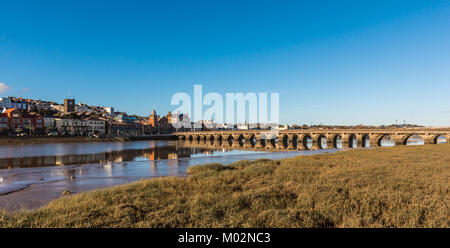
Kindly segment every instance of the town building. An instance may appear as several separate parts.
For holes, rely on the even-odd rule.
[[[105,136],[106,132],[106,130],[105,121],[97,119],[88,119],[86,120],[87,128],[87,135],[94,136]]]
[[[8,123],[10,131],[13,132],[22,132],[23,130],[23,126],[22,113],[16,109],[14,108],[6,109],[5,107],[3,110],[3,113],[7,115],[9,123]]]
[[[77,119],[67,119],[55,118],[55,126],[59,133],[64,136],[66,135],[73,136],[103,136],[106,134],[106,130],[105,121],[96,119],[79,120]]]
[[[145,134],[145,130],[143,125],[136,123],[122,123],[114,122],[109,124],[108,129],[108,135],[111,136],[137,136]]]
[[[169,111],[167,115],[165,116],[160,117],[160,116],[156,114],[156,110],[153,110],[146,123],[148,125],[152,126],[155,133],[168,133],[173,132],[174,128],[171,123],[172,123],[172,115],[170,111]]]
[[[187,131],[191,129],[192,127],[191,123],[191,119],[189,118],[188,114],[187,114],[178,113],[170,115],[172,116],[170,122],[174,129],[178,131]]]
[[[17,108],[12,108],[8,109],[4,108],[1,115],[0,126],[0,132],[3,133],[7,131],[9,133],[17,133],[26,132],[29,134],[42,134],[45,128],[44,123],[44,118],[40,115],[36,113],[32,113],[23,111],[19,111]]]
[[[9,131],[9,119],[7,114],[5,113],[0,113],[0,134],[6,135]]]
[[[5,108],[10,109],[14,108],[18,110],[28,110],[30,105],[29,102],[26,101],[21,98],[11,97],[1,97],[0,100],[0,107],[1,109]]]
[[[45,132],[44,119],[41,115],[35,113],[31,113],[25,112],[27,113],[22,113],[22,123],[24,131],[28,133],[29,134],[42,134]]]
[[[114,117],[114,108],[112,107],[104,107],[104,109],[107,114],[107,116]]]
[[[137,119],[136,117],[132,116],[128,116],[128,115],[124,113],[122,114],[117,115],[114,119],[118,122],[123,124],[124,123],[129,124],[134,123]]]
[[[55,126],[55,117],[49,116],[45,116],[44,119],[44,127],[47,128],[54,128]]]
[[[75,99],[64,99],[64,113],[70,113],[75,112]]]
[[[237,129],[240,130],[249,130],[249,125],[247,124],[237,124]]]
[[[61,135],[66,136],[64,135],[75,136],[87,136],[87,125],[86,121],[82,120],[72,119],[66,119],[56,118],[55,121],[55,126],[60,134]]]

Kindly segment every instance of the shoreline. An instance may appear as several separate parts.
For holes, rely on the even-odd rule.
[[[387,147],[376,149],[339,151],[335,153],[296,157],[277,160],[262,159],[253,161],[242,160],[227,166],[216,163],[189,167],[187,178],[173,177],[154,178],[108,188],[78,193],[71,196],[63,196],[38,209],[30,211],[10,212],[0,211],[0,219],[5,220],[1,226],[8,227],[185,227],[379,227],[448,227],[446,220],[446,209],[449,169],[448,162],[450,145],[438,145]],[[130,215],[134,218],[116,218]],[[92,213],[82,209],[94,209]]]
[[[75,194],[132,183],[136,181],[164,177],[176,176],[166,171],[160,169],[164,167],[168,169],[176,164],[183,165],[177,169],[177,176],[184,178],[188,176],[187,171],[188,167],[198,165],[205,165],[216,162],[227,165],[244,160],[254,161],[260,159],[280,159],[289,158],[297,156],[309,156],[321,153],[332,153],[336,150],[317,150],[315,151],[266,151],[261,153],[243,154],[236,154],[222,155],[220,154],[204,157],[168,159],[157,160],[158,166],[161,171],[148,172],[148,167],[142,164],[152,164],[152,161],[134,161],[130,160],[115,162],[109,165],[107,162],[102,161],[82,163],[65,164],[63,167],[54,165],[48,165],[40,167],[22,167],[13,168],[3,171],[3,178],[5,182],[9,181],[4,188],[0,188],[0,209],[10,212],[14,212],[22,210],[33,210],[46,205],[51,201],[61,197],[61,193],[66,190]],[[20,181],[12,183],[10,180],[15,175],[23,175],[28,173],[35,175],[28,177],[27,183],[22,185]],[[112,176],[106,176],[107,172],[104,170],[119,170]],[[129,174],[130,171],[138,172],[139,178]],[[65,178],[57,178],[56,174],[64,174]],[[44,181],[40,181],[39,177],[47,179]],[[77,174],[83,170],[83,174]],[[0,177],[2,172],[0,169]],[[44,176],[48,173],[48,177]]]
[[[140,136],[118,137],[104,137],[100,138],[90,137],[50,137],[46,136],[26,137],[0,137],[0,145],[23,144],[38,144],[61,143],[78,143],[101,142],[119,142],[128,141],[151,140],[175,140],[174,136],[169,134],[170,135],[156,135]]]

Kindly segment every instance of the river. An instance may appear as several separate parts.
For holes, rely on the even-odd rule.
[[[68,143],[46,144],[5,145],[0,145],[0,208],[9,211],[24,209],[35,209],[61,196],[63,191],[69,191],[75,193],[133,182],[138,180],[166,176],[186,176],[187,167],[194,165],[212,163],[230,164],[238,160],[249,159],[253,160],[262,158],[277,159],[335,151],[337,149],[292,151],[268,151],[246,150],[238,148],[210,148],[188,147],[177,141],[129,141],[127,142]]]

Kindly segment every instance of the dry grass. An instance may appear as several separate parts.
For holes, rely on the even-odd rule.
[[[0,226],[5,227],[450,227],[449,206],[450,145],[426,145],[344,151],[331,154],[304,156],[277,161],[266,160],[250,161],[242,161],[226,167],[219,164],[191,167],[188,178],[163,178],[142,181],[128,185],[63,197],[38,210],[21,212],[14,214],[0,213]]]

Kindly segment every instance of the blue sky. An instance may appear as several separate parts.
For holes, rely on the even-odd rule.
[[[76,100],[94,105],[114,106],[116,110],[145,115],[149,114],[154,107],[163,114],[176,107],[170,105],[171,96],[178,91],[193,94],[193,84],[202,84],[204,92],[217,92],[223,95],[228,92],[280,92],[280,118],[282,123],[365,124],[385,124],[406,122],[426,125],[449,126],[450,120],[450,1],[206,1],[20,1],[0,1],[0,82],[7,86],[0,87],[1,96],[13,95],[62,102],[69,90]]]

